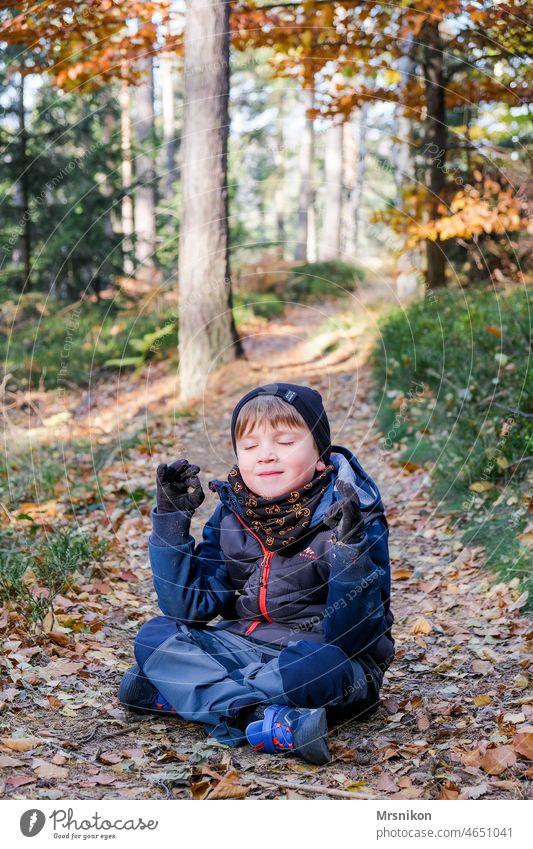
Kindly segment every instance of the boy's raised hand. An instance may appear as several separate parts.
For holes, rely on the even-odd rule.
[[[360,502],[357,492],[350,483],[338,480],[337,487],[343,497],[328,508],[323,519],[324,523],[333,530],[332,539],[334,543],[339,542],[350,544],[359,542],[364,532],[364,522],[363,515],[360,509]]]
[[[178,510],[186,513],[191,517],[196,509],[206,498],[199,479],[197,476],[200,470],[199,466],[191,464],[185,459],[180,459],[170,464],[160,464],[157,469],[156,477],[157,485],[157,513],[163,513],[174,512]],[[188,492],[191,487],[193,492]]]

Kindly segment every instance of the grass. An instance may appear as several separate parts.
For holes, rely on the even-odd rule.
[[[42,627],[47,613],[53,613],[53,604],[57,595],[69,592],[79,575],[90,576],[92,565],[102,557],[108,545],[107,541],[90,539],[68,526],[56,529],[46,537],[35,538],[37,531],[36,526],[31,526],[25,535],[8,530],[0,533],[0,603],[10,603],[21,613],[21,622],[35,628]]]
[[[290,275],[284,290],[284,295],[290,300],[305,303],[310,303],[326,299],[342,297],[356,289],[358,282],[364,281],[364,270],[358,266],[339,260],[332,260],[323,262],[309,263],[294,267],[290,271]]]
[[[9,388],[14,389],[42,387],[49,389],[77,386],[88,387],[94,374],[111,367],[139,367],[150,357],[168,357],[177,347],[177,321],[155,303],[149,311],[143,312],[118,304],[84,302],[56,312],[57,306],[49,301],[45,306],[42,295],[27,294],[18,301],[5,304],[0,329],[0,355],[5,373],[10,375]]]
[[[527,290],[496,292],[477,287],[465,291],[449,290],[423,302],[390,312],[381,324],[381,338],[373,357],[373,370],[378,392],[379,419],[386,446],[401,445],[403,461],[430,467],[434,493],[444,511],[454,511],[458,516],[457,526],[463,542],[486,546],[488,566],[507,579],[518,576],[524,589],[533,589],[533,578],[530,567],[531,553],[517,538],[531,520],[533,501],[530,494],[531,460],[533,453],[533,381],[531,368],[530,303]]]

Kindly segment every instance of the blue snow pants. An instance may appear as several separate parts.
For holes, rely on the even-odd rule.
[[[326,706],[328,719],[351,717],[363,718],[377,709],[383,673],[369,655],[353,661],[337,646],[304,640],[291,641],[286,647],[263,645],[214,625],[189,626],[172,617],[158,616],[148,621],[141,627],[134,644],[135,659],[141,670],[182,718],[202,723],[208,735],[229,746],[238,746],[246,743],[245,732],[236,726],[240,711],[258,704],[277,704],[309,708]]]

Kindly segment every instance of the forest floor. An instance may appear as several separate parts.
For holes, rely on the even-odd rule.
[[[177,380],[163,361],[147,366],[141,376],[96,382],[90,392],[74,391],[61,399],[54,392],[41,399],[40,421],[31,425],[30,438],[41,445],[89,438],[106,455],[99,471],[106,511],[85,506],[72,491],[40,507],[39,521],[52,524],[64,505],[78,501],[74,520],[93,533],[112,535],[112,544],[102,563],[67,596],[56,598],[57,618],[46,623],[44,635],[29,637],[8,611],[2,614],[3,677],[0,754],[3,798],[99,799],[232,798],[476,799],[531,798],[533,707],[528,671],[533,643],[531,620],[520,614],[524,601],[515,585],[502,583],[484,568],[482,547],[464,548],[452,518],[431,500],[429,469],[400,462],[398,449],[384,450],[384,438],[377,428],[369,355],[377,333],[376,321],[382,308],[379,290],[362,287],[352,300],[289,308],[284,316],[258,328],[245,328],[246,360],[228,364],[216,374],[206,396],[184,415],[176,406]],[[133,662],[133,640],[141,624],[158,613],[147,554],[150,502],[123,498],[128,491],[153,489],[156,464],[182,457],[199,464],[207,498],[192,522],[195,539],[217,503],[206,482],[213,477],[225,478],[234,461],[229,434],[230,414],[237,400],[252,386],[277,380],[311,384],[322,393],[336,443],[350,448],[379,485],[389,519],[396,657],[385,677],[380,707],[369,720],[344,722],[330,730],[331,763],[315,768],[291,756],[260,755],[248,747],[228,748],[206,737],[202,727],[179,718],[129,715],[116,700],[121,675]],[[94,478],[92,451],[69,456],[65,460],[88,479]],[[342,313],[357,314],[355,328],[343,330]],[[13,439],[28,427],[12,418]]]

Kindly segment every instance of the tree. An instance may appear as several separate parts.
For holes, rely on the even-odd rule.
[[[298,214],[295,256],[296,260],[306,262],[309,258],[309,250],[310,232],[315,220],[312,216],[313,204],[313,174],[314,152],[314,121],[311,113],[314,103],[313,90],[307,87],[304,91],[304,104],[306,108],[305,124],[300,149],[300,186],[298,206]]]
[[[153,59],[149,54],[140,61],[142,77],[135,90],[135,123],[137,139],[137,150],[135,158],[136,187],[134,208],[136,272],[137,276],[148,281],[152,278],[155,269],[156,241],[156,177],[153,153],[155,145]]]
[[[408,237],[408,247],[425,240],[427,285],[434,288],[445,284],[445,244],[455,227],[470,239],[482,223],[488,224],[484,204],[492,202],[489,183],[485,195],[483,173],[472,164],[473,193],[468,202],[473,226],[469,235],[465,217],[459,222],[453,202],[463,203],[463,189],[445,180],[450,141],[445,131],[450,110],[460,103],[492,102],[520,106],[533,100],[533,90],[528,77],[532,40],[528,4],[498,3],[487,0],[420,0],[415,4],[386,5],[373,0],[334,2],[282,0],[279,4],[248,4],[235,15],[235,42],[240,47],[266,45],[272,48],[274,73],[299,77],[305,88],[314,79],[318,111],[330,118],[342,115],[345,119],[367,99],[404,103],[411,111],[412,119],[422,125],[421,135],[426,174],[423,182],[413,186],[404,199],[406,208],[389,209],[380,217]],[[398,87],[402,77],[397,67],[405,55],[405,43],[413,39],[412,57],[416,70],[408,86]],[[515,201],[519,229],[527,230],[527,203]],[[465,151],[468,145],[460,144],[456,148]],[[482,180],[475,179],[476,169]]]
[[[182,191],[183,201],[179,264],[180,317],[179,322],[180,395],[182,403],[197,397],[205,390],[209,374],[215,368],[243,354],[233,320],[229,252],[227,164],[229,73],[229,1],[206,6],[203,0],[187,0],[185,43],[185,93],[182,156]]]

